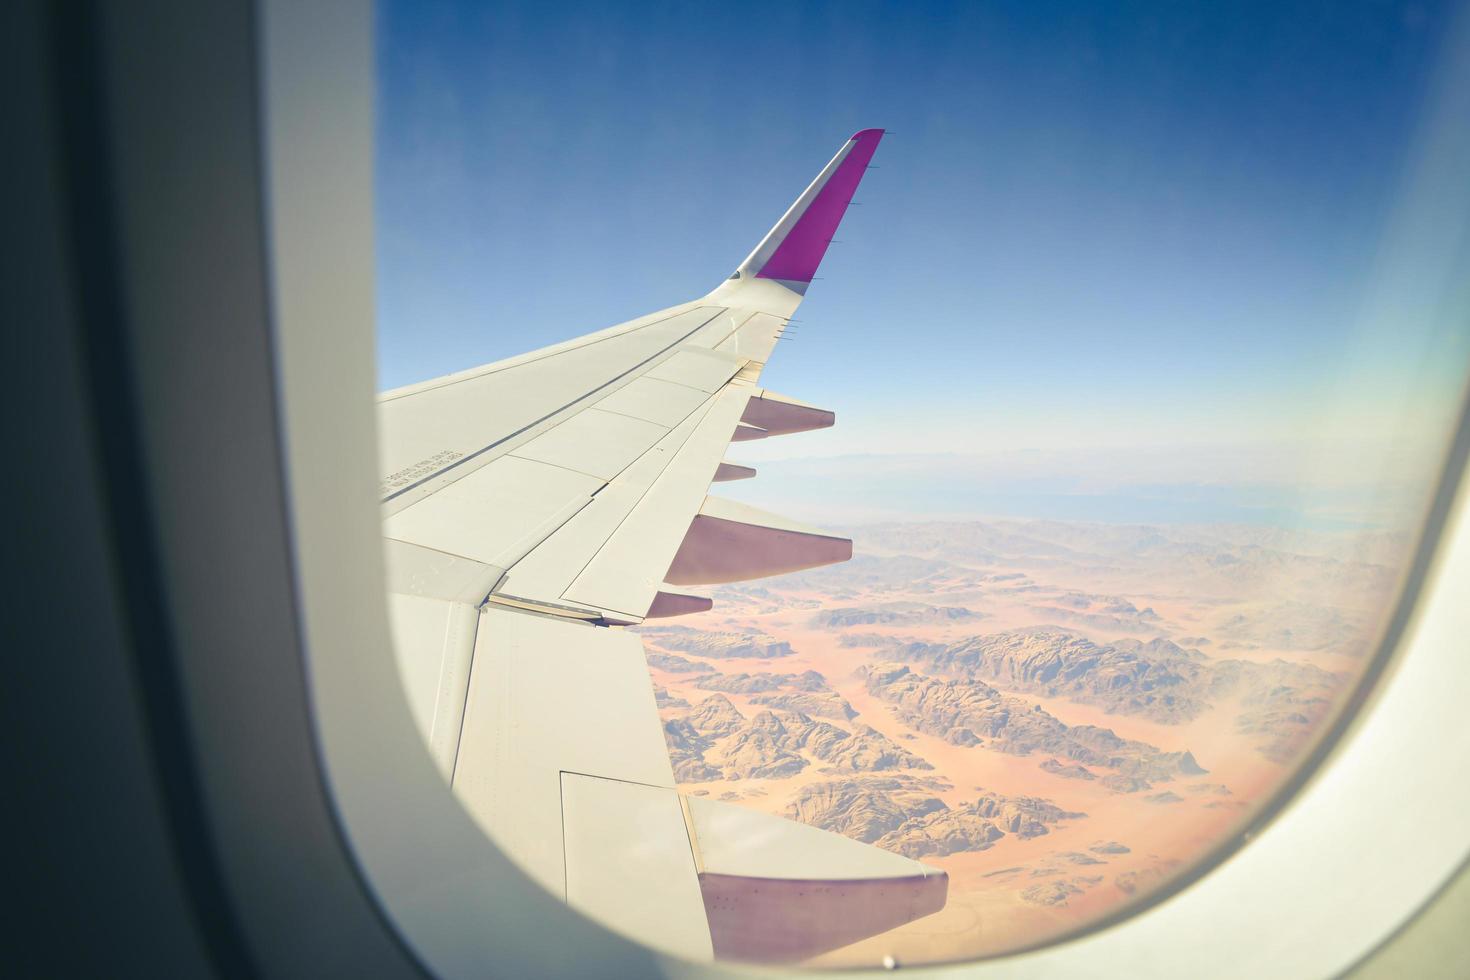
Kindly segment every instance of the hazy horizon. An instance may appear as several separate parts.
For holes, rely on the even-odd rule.
[[[1413,522],[1459,404],[1470,343],[1465,244],[1453,236],[1470,201],[1467,67],[1435,67],[1452,8],[1431,2],[1410,9],[1254,4],[1210,8],[912,4],[572,7],[384,2],[379,4],[377,197],[379,375],[386,388],[522,353],[695,297],[720,282],[852,131],[873,125],[890,129],[801,311],[762,375],[762,385],[838,412],[835,430],[732,447],[730,458],[760,467],[761,479],[718,492],[806,512],[829,490],[850,514],[948,512],[1162,520],[1230,520],[1378,526]],[[905,458],[936,453],[1006,455],[1013,487],[991,472],[938,489]],[[877,475],[835,462],[813,467],[780,459],[890,456]],[[847,479],[824,490],[799,483],[824,471]],[[1038,453],[1054,463],[1038,477],[1029,466]]]

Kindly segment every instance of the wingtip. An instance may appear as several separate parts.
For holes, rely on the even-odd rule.
[[[868,140],[876,141],[880,140],[887,130],[880,128],[869,128],[855,133],[849,140],[853,142]]]

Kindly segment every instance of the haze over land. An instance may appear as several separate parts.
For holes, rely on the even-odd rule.
[[[857,551],[851,563],[717,590],[711,612],[642,628],[676,776],[685,790],[801,820],[942,867],[951,877],[948,906],[938,914],[818,959],[819,963],[869,965],[889,954],[908,962],[1000,952],[1060,935],[1145,895],[1225,839],[1291,770],[1360,670],[1395,586],[1407,535],[1389,531],[1311,531],[1240,525],[1148,525],[1025,520],[877,524],[851,529]]]

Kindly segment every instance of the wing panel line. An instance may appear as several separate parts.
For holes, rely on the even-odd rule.
[[[602,549],[624,524],[651,491],[666,470],[669,464],[666,464],[642,491],[623,515],[601,540],[596,548],[585,558],[558,593],[558,598],[572,602],[577,601],[566,597],[566,592],[596,559]],[[688,430],[675,446],[671,446],[669,455],[671,463],[703,422],[725,390],[723,387],[719,392],[714,393],[698,408],[679,425],[690,425]],[[624,472],[657,448],[659,444],[656,444],[625,468]],[[677,426],[670,434],[678,431]],[[508,571],[514,567],[509,565]],[[692,418],[694,423],[689,424]]]
[[[725,308],[717,308],[715,313],[696,327],[666,347],[587,393],[481,448],[460,458],[381,499],[379,505],[387,503],[481,456],[492,449],[530,430],[612,385],[672,351],[715,318],[725,312]]]
[[[634,326],[619,324],[604,330],[510,358],[391,390],[380,394],[376,402],[382,403],[444,388],[557,356],[641,331],[703,308],[714,308],[701,305],[697,300],[683,305],[690,308],[672,307],[658,318]],[[707,325],[709,321],[705,321],[700,327]]]

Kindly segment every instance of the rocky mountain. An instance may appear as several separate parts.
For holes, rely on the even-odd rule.
[[[1227,786],[1217,783],[1201,782],[1187,785],[1183,787],[1184,791],[1192,795],[1231,796],[1231,791]]]
[[[814,670],[808,670],[798,674],[764,673],[753,674],[747,673],[728,674],[712,673],[695,679],[694,684],[701,689],[729,693],[748,694],[775,691],[785,689],[807,692],[826,692],[832,690],[821,673]]]
[[[1338,609],[1300,601],[1278,603],[1262,610],[1234,614],[1219,624],[1218,631],[1228,644],[1252,648],[1265,647],[1285,650],[1322,651],[1358,657],[1365,652],[1370,636],[1361,626]]]
[[[647,650],[644,655],[648,665],[671,673],[698,673],[709,670],[707,664],[697,663],[675,655],[659,652],[655,650]]]
[[[773,708],[812,716],[848,720],[858,715],[849,702],[829,686],[821,673],[812,669],[798,674],[764,673],[710,674],[694,679],[694,686],[703,690],[749,695],[751,702]]]
[[[1265,664],[1243,661],[1224,661],[1216,664],[1216,688],[1238,693],[1242,710],[1235,720],[1237,732],[1260,739],[1259,751],[1273,761],[1284,764],[1294,758],[1333,706],[1343,681],[1342,676],[1311,665],[1277,660]]]
[[[1121,738],[1109,729],[1088,725],[1068,726],[1037,705],[1002,693],[980,681],[946,680],[915,674],[905,665],[886,664],[865,668],[867,690],[893,705],[900,719],[915,729],[960,745],[984,745],[990,749],[1020,756],[1041,752],[1087,766],[1109,769],[1129,783],[1115,785],[1105,778],[1102,784],[1125,792],[1148,788],[1152,783],[1205,772],[1188,752],[1167,753],[1145,743]]]
[[[1059,880],[1048,880],[1031,885],[1020,892],[1020,897],[1025,901],[1032,904],[1051,907],[1065,906],[1069,898],[1081,894],[1083,890],[1070,882]]]
[[[794,652],[788,642],[775,640],[768,635],[752,631],[730,632],[699,630],[684,626],[662,626],[658,627],[643,627],[638,630],[646,640],[664,650],[711,658],[757,658],[766,659],[790,656]]]
[[[903,659],[919,661],[941,672],[983,679],[1012,691],[1033,693],[1096,705],[1112,712],[1142,716],[1165,723],[1188,722],[1212,706],[1205,696],[1210,688],[1210,669],[1199,652],[1182,648],[1166,639],[1118,641],[1101,645],[1072,630],[1053,626],[1041,626],[976,636],[949,645],[921,644],[892,650]]]
[[[906,822],[945,809],[945,803],[932,793],[925,782],[907,777],[870,777],[832,780],[803,786],[785,810],[788,817],[871,844],[891,833]]]
[[[777,778],[796,774],[808,765],[807,760],[789,745],[789,735],[784,724],[771,711],[761,711],[747,722],[710,746],[704,753],[705,761],[725,772],[726,778]]]
[[[798,692],[788,693],[769,693],[753,695],[750,699],[753,703],[785,711],[816,717],[829,718],[845,721],[856,717],[858,713],[847,700],[833,690],[819,693]]]
[[[797,713],[788,716],[787,726],[791,744],[828,764],[829,768],[859,772],[878,772],[898,769],[929,770],[934,767],[922,758],[898,745],[869,726],[856,723],[851,731]]]
[[[1062,763],[1055,758],[1051,758],[1041,763],[1040,768],[1044,771],[1069,779],[1092,780],[1097,779],[1096,775],[1085,767],[1077,764],[1070,765]]]
[[[665,720],[664,729],[676,776],[682,783],[717,779],[779,778],[797,774],[815,761],[831,771],[878,772],[900,769],[932,769],[929,763],[868,726],[857,724],[851,730],[796,712],[760,711],[748,719],[722,694],[715,694],[699,703],[689,714]]]
[[[995,929],[937,940],[905,930],[894,942],[894,956],[957,955],[1054,937],[1058,929],[1086,926],[1154,888],[1233,832],[1233,818],[1257,805],[1344,698],[1351,654],[1364,650],[1391,596],[1406,542],[1353,531],[1322,533],[1252,527],[987,520],[879,525],[848,529],[860,553],[851,563],[717,589],[711,612],[643,627],[671,758],[686,790],[791,816],[928,862],[949,872],[951,904],[985,909]],[[1203,775],[1193,756],[1163,749],[1196,748],[1216,775]]]
[[[672,719],[664,723],[664,734],[675,779],[679,783],[694,783],[723,778],[722,772],[704,761],[703,752],[707,744],[704,736],[685,719]]]
[[[942,809],[907,821],[874,842],[879,847],[914,858],[938,857],[954,853],[986,850],[1007,834],[992,821],[979,816],[967,807]]]
[[[836,641],[840,647],[849,648],[897,649],[911,645],[924,646],[923,642],[915,639],[910,635],[852,631],[841,632]],[[944,644],[934,644],[937,649]]]
[[[1161,637],[1150,640],[1124,639],[1100,645],[1077,631],[1055,626],[1038,626],[975,636],[951,644],[915,643],[886,646],[885,654],[950,675],[1012,691],[1058,697],[1097,706],[1109,712],[1143,717],[1160,723],[1177,724],[1191,721],[1217,704],[1238,699],[1242,709],[1236,720],[1237,731],[1260,738],[1259,751],[1280,763],[1290,759],[1333,703],[1343,678],[1318,667],[1279,660],[1268,663],[1238,660],[1214,660],[1196,649],[1183,647]]]
[[[1068,812],[1043,799],[984,793],[973,802],[951,808],[936,796],[925,793],[923,782],[898,777],[885,779],[865,778],[829,781],[804,787],[786,810],[789,817],[912,857],[921,858],[984,850],[1008,835],[1024,840],[1049,833],[1049,827],[1065,820],[1083,818],[1085,814]]]
[[[1123,872],[1114,878],[1114,885],[1123,893],[1129,895],[1148,890],[1161,882],[1180,862],[1176,859],[1168,859],[1155,866]]]
[[[704,699],[684,720],[705,739],[716,739],[731,735],[745,726],[745,716],[725,697],[717,695]]]
[[[933,583],[954,575],[968,576],[969,570],[959,564],[908,554],[890,554],[882,555],[859,551],[847,562],[791,574],[780,579],[782,586],[818,590],[826,595],[840,597],[845,590],[862,590],[899,583],[909,588],[922,583]]]
[[[1033,607],[1053,623],[1066,623],[1118,632],[1160,633],[1161,617],[1151,608],[1139,608],[1129,600],[1118,596],[1098,595],[1072,591],[1052,596]]]
[[[980,619],[984,614],[959,606],[940,606],[908,601],[878,603],[868,606],[825,609],[814,614],[809,620],[811,627],[827,629],[865,625],[930,624]]]

